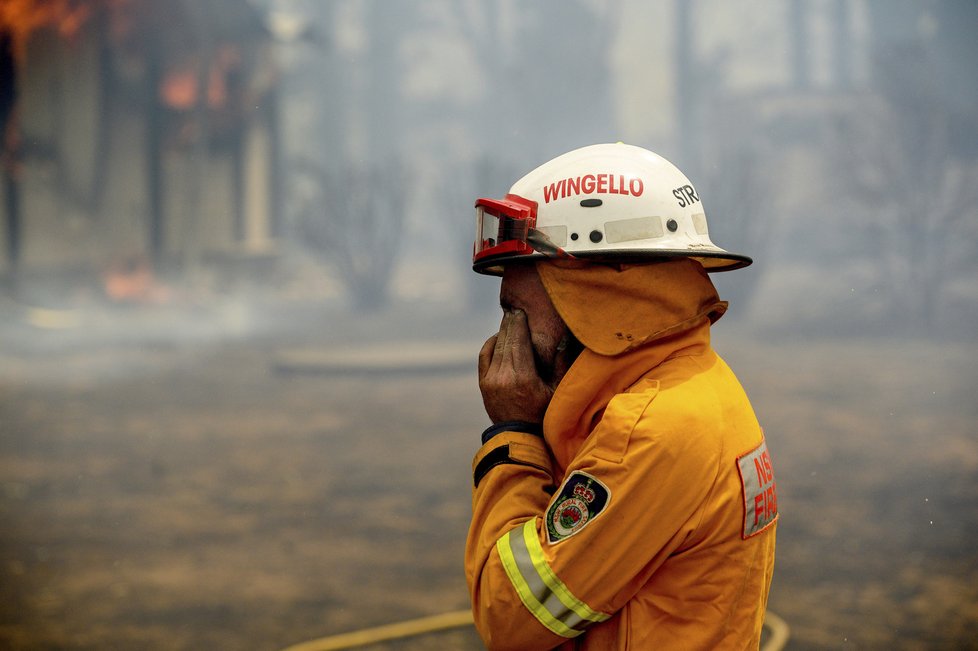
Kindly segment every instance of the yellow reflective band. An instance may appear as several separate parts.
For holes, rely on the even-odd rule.
[[[536,532],[535,522],[532,520],[523,525],[523,537],[532,562],[537,573],[551,592],[555,594],[563,605],[571,610],[584,620],[595,623],[603,622],[610,618],[610,615],[593,610],[584,602],[576,598],[562,581],[557,576],[546,561],[543,550]]]
[[[516,528],[497,540],[496,546],[506,573],[517,592],[522,602],[540,623],[553,632],[563,637],[571,638],[580,635],[584,631],[576,631],[568,627],[551,615],[544,605],[535,597],[530,587],[523,578],[518,567],[508,540]]]
[[[538,538],[534,519],[526,522],[522,527],[512,529],[498,540],[496,546],[505,571],[523,603],[538,620],[551,631],[564,637],[577,637],[590,624],[607,620],[611,616],[595,611],[574,596],[547,564]]]

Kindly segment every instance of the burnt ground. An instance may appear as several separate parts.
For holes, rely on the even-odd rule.
[[[226,319],[200,310],[180,315],[117,307],[40,328],[27,324],[23,310],[6,308],[0,343],[0,649],[278,649],[306,639],[468,607],[461,560],[469,512],[470,460],[485,422],[472,367],[414,373],[328,374],[282,365],[283,355],[412,340],[471,343],[473,361],[479,344],[494,326],[494,317],[446,319],[423,309],[358,319],[336,311],[276,306],[288,326],[254,331]],[[793,630],[788,649],[978,649],[978,365],[975,344],[888,340],[773,342],[751,337],[719,324],[716,345],[741,377],[765,426],[780,483],[779,560],[769,605]],[[479,649],[472,632],[457,631],[378,649]],[[385,333],[392,322],[405,335],[395,339]]]

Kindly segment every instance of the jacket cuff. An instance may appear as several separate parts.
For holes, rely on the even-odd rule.
[[[543,471],[552,477],[552,462],[548,451],[541,437],[533,434],[505,430],[507,435],[497,437],[482,447],[476,455],[472,465],[473,475],[473,484],[476,489],[484,477],[494,468],[501,466],[528,466]]]
[[[542,424],[522,421],[505,421],[493,425],[488,428],[482,433],[481,439],[483,446],[493,437],[503,432],[518,432],[543,437],[543,431]]]

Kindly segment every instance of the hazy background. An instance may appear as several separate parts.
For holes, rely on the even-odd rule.
[[[978,303],[978,5],[970,0],[412,1],[350,0],[0,0],[0,132],[3,136],[0,236],[0,554],[0,647],[43,648],[124,646],[256,648],[466,606],[461,566],[471,456],[484,420],[470,362],[496,325],[496,282],[469,271],[475,197],[502,195],[521,174],[572,148],[618,140],[655,150],[678,165],[697,186],[717,245],[755,257],[751,268],[713,277],[732,309],[714,331],[717,347],[739,371],[768,433],[785,508],[772,606],[794,629],[792,648],[975,648],[978,637],[978,504],[975,388]],[[426,564],[409,550],[430,551],[412,527],[442,517],[444,557]],[[350,568],[374,566],[365,541],[401,550],[388,573],[372,582]],[[242,531],[268,541],[276,565],[258,570]],[[412,605],[374,611],[372,603],[413,585]],[[355,520],[369,509],[382,528],[336,529],[338,513]],[[122,572],[115,549],[122,521],[134,523]],[[286,523],[262,519],[294,498],[303,504]],[[353,543],[343,578],[328,550]],[[247,576],[258,592],[245,608],[234,577]],[[176,485],[193,509],[160,505]],[[206,564],[214,591],[201,596],[196,562]],[[394,453],[412,459],[410,472],[390,470]],[[118,604],[92,613],[80,604]],[[183,525],[177,540],[158,534]],[[410,367],[393,373],[383,359]]]

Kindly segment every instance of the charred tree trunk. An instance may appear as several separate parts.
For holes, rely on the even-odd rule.
[[[833,34],[834,66],[834,80],[837,87],[842,90],[849,90],[852,85],[852,57],[851,53],[852,45],[850,10],[849,3],[845,0],[835,0],[833,7],[833,16],[834,30]]]
[[[233,128],[229,134],[229,140],[228,144],[231,163],[232,209],[232,240],[236,246],[244,243],[247,235],[245,208],[245,190],[246,126],[241,125]]]
[[[696,60],[695,47],[695,35],[693,29],[693,13],[695,5],[691,0],[678,0],[675,4],[675,87],[676,91],[675,120],[678,133],[683,134],[678,145],[680,149],[681,164],[684,169],[699,170],[699,150],[697,110],[697,93],[699,82],[697,75],[699,67]]]
[[[162,73],[162,46],[156,38],[151,38],[147,44],[146,73],[147,98],[145,121],[146,133],[146,183],[149,208],[148,239],[150,257],[155,267],[161,262],[164,246],[164,181],[162,161],[164,114],[158,95]]]
[[[20,191],[19,183],[16,177],[16,172],[8,168],[3,171],[4,210],[7,216],[6,233],[6,243],[9,273],[11,277],[15,277],[19,269],[21,254],[21,237],[22,233]]]
[[[21,254],[21,215],[20,190],[17,169],[19,154],[16,114],[17,96],[17,68],[13,48],[13,36],[7,31],[0,30],[0,167],[3,181],[4,211],[6,218],[6,243],[9,274],[11,278],[15,278],[19,266]]]
[[[269,236],[274,239],[280,238],[283,234],[283,178],[282,167],[283,163],[282,144],[279,109],[279,94],[273,87],[265,103],[265,119],[267,123],[271,161],[269,171],[269,178],[270,190],[268,199],[269,223]]]
[[[809,43],[807,27],[807,5],[805,0],[792,0],[789,11],[789,32],[791,36],[792,76],[796,89],[803,90],[808,89],[810,85],[809,62]]]

